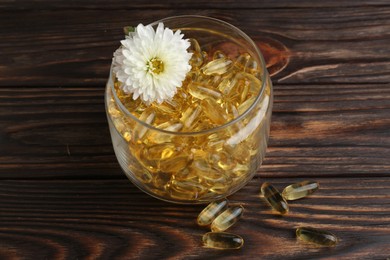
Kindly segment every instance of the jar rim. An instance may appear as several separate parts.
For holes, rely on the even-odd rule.
[[[263,56],[261,52],[258,47],[250,37],[241,30],[235,26],[229,23],[222,20],[216,18],[198,15],[181,15],[177,16],[172,16],[164,18],[154,22],[150,23],[150,25],[154,26],[161,22],[163,23],[166,21],[178,19],[195,19],[202,20],[215,23],[231,29],[238,33],[243,39],[253,47],[255,54],[260,61],[260,65],[262,70],[261,78],[263,79],[261,87],[254,101],[247,110],[232,120],[229,121],[224,124],[219,125],[215,127],[199,131],[191,132],[178,132],[161,129],[147,123],[141,120],[132,114],[123,104],[120,100],[115,91],[114,84],[109,84],[111,88],[112,95],[115,101],[119,108],[124,114],[143,126],[154,131],[172,135],[183,136],[190,136],[206,134],[213,133],[221,130],[233,125],[238,122],[244,118],[254,109],[261,99],[265,91],[266,85],[266,81],[268,74]],[[112,69],[112,65],[111,65],[109,77],[108,82],[113,81]],[[220,35],[224,35],[227,37],[229,36],[225,34],[220,32],[212,31]],[[107,106],[107,99],[106,101],[106,108]]]

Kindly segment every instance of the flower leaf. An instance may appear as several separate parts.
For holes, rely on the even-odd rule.
[[[123,26],[123,30],[125,34],[125,35],[129,35],[130,33],[135,31],[135,27],[129,26],[125,26],[124,28]]]

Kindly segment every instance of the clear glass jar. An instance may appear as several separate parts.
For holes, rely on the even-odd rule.
[[[185,38],[193,38],[197,40],[203,52],[200,58],[205,60],[214,55],[217,49],[233,60],[238,67],[242,65],[243,75],[247,75],[248,87],[254,93],[250,101],[242,112],[233,119],[224,124],[206,130],[178,132],[160,129],[139,119],[129,111],[118,96],[115,87],[115,75],[111,72],[107,83],[105,97],[106,109],[114,150],[119,163],[128,178],[139,188],[152,196],[166,201],[178,203],[205,203],[225,197],[237,191],[250,181],[261,164],[265,154],[269,132],[273,100],[272,85],[262,55],[254,42],[239,29],[225,22],[212,18],[197,16],[178,16],[164,19],[152,24],[155,28],[160,21],[173,30],[180,29]],[[251,66],[239,59],[249,54],[251,58]],[[236,96],[243,96],[246,90],[233,90]],[[194,54],[191,63],[197,62]],[[175,111],[181,114],[185,111]]]

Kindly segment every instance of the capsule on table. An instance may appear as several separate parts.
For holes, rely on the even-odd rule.
[[[265,182],[261,187],[261,193],[272,208],[282,214],[285,214],[290,210],[286,201],[279,192],[274,186],[267,182]]]
[[[301,241],[312,243],[321,246],[334,246],[338,243],[338,238],[333,234],[329,232],[309,227],[298,227],[296,231],[296,235]]]
[[[296,183],[288,186],[283,190],[282,195],[286,200],[296,200],[307,196],[311,194],[316,191],[319,187],[319,186],[318,182],[308,181],[301,181],[303,182]]]
[[[236,223],[238,219],[242,216],[243,212],[243,207],[241,206],[236,206],[227,209],[219,215],[214,219],[211,225],[211,230],[214,232],[220,232],[224,231]]]
[[[229,233],[223,232],[209,232],[205,234],[204,234],[202,238],[203,244],[206,247],[217,249],[238,249],[242,247],[244,243],[244,242],[243,238],[237,235]]]
[[[228,205],[228,200],[224,199],[226,200],[216,201],[211,203],[204,209],[202,211],[198,216],[197,221],[198,225],[202,226],[206,226],[211,224],[213,220],[217,217],[217,215],[226,209]]]

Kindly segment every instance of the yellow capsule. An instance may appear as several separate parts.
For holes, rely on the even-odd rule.
[[[261,192],[265,199],[273,209],[277,211],[282,214],[286,214],[289,210],[287,202],[285,200],[279,192],[274,186],[269,183],[265,182],[261,187]]]
[[[128,142],[130,141],[132,136],[131,133],[126,131],[126,133],[125,131],[122,135],[124,139]]]
[[[226,54],[219,50],[218,50],[214,52],[213,57],[214,61],[216,59],[223,58],[227,58]]]
[[[240,105],[237,107],[239,108],[237,108],[240,115],[242,114],[249,109],[249,107],[253,104],[256,99],[256,96],[253,96],[251,97],[245,101]]]
[[[199,74],[198,71],[192,71],[192,70],[188,72],[185,79],[182,84],[182,86],[186,86],[190,83],[192,82],[196,82],[198,78]],[[183,88],[179,88],[179,90],[181,89]],[[176,95],[175,96],[176,98]]]
[[[149,144],[156,144],[171,143],[173,138],[175,137],[174,135],[156,131],[148,131],[146,141],[145,139],[144,143]],[[183,128],[183,124],[181,123],[168,121],[156,126],[157,128],[173,132],[178,132]]]
[[[213,182],[221,181],[225,180],[225,178],[224,174],[212,168],[207,162],[207,161],[201,158],[197,158],[192,162],[191,167],[191,172],[195,175],[205,180]]]
[[[220,59],[216,59],[209,62],[201,68],[201,69],[205,75],[211,75],[215,74],[220,75],[226,73],[230,67],[230,66],[232,62],[230,59],[224,58],[218,58]]]
[[[124,119],[123,121],[121,117],[111,119],[113,120],[113,123],[118,132],[122,133],[128,130],[127,124],[126,126]]]
[[[110,102],[109,106],[108,107],[108,111],[111,117],[116,118],[116,117],[120,117],[122,114],[117,107],[114,102],[116,102],[112,99]]]
[[[204,180],[210,185],[214,185],[220,184],[226,188],[227,187],[228,187],[231,181],[231,178],[224,172],[222,173],[217,171],[213,169],[210,169],[208,172],[197,175]]]
[[[173,176],[169,173],[163,172],[157,172],[153,174],[152,184],[153,184],[155,188],[157,188],[161,190],[164,190],[167,186],[169,183],[172,177]]]
[[[178,110],[180,110],[179,104],[176,104],[178,103],[171,100],[167,100],[160,104],[152,103],[152,105],[156,110],[162,114],[169,115],[174,115],[176,114]]]
[[[183,112],[181,117],[180,120],[184,125],[187,129],[191,129],[198,120],[199,119],[199,115],[201,111],[201,107],[196,103],[195,103],[190,106]]]
[[[209,157],[210,163],[212,163],[214,168],[219,169],[226,171],[228,171],[232,169],[236,166],[237,162],[236,161],[232,159],[232,157],[229,153],[225,151],[221,151],[221,152],[215,154],[211,154]]]
[[[244,80],[244,84],[242,84],[242,89],[238,92],[242,93],[240,95],[240,103],[243,103],[247,98],[250,87],[250,85],[246,82]]]
[[[163,128],[164,130],[173,132],[177,132],[181,130],[183,126],[183,124],[181,123],[171,123],[170,125]]]
[[[248,176],[248,173],[250,169],[250,165],[249,163],[247,164],[237,164],[232,171],[233,175],[233,177],[238,178],[244,178]]]
[[[202,65],[203,61],[203,58],[201,48],[198,42],[198,41],[193,38],[189,38],[188,40],[190,43],[190,47],[188,48],[188,52],[192,53],[192,55],[190,61],[190,65],[194,68],[198,68]]]
[[[296,229],[296,235],[301,241],[312,243],[321,246],[326,246],[330,247],[334,246],[338,243],[338,239],[335,235],[330,232],[317,229],[310,227],[300,227]]]
[[[168,159],[166,160],[161,160],[159,163],[159,167],[161,171],[175,173],[179,172],[185,168],[187,166],[189,158],[188,157],[186,154],[175,154]]]
[[[245,85],[248,85],[249,89],[248,89],[250,93],[254,94],[252,95],[257,95],[262,85],[262,81],[257,77],[251,74],[247,73],[240,73],[242,78],[245,82]]]
[[[217,152],[221,152],[224,148],[224,145],[226,141],[224,140],[210,140],[212,141],[208,141],[206,145],[207,145],[208,149],[208,150]]]
[[[250,158],[251,158],[250,154],[250,150],[248,149],[248,145],[245,143],[239,143],[236,145],[225,145],[225,148],[229,153],[232,157],[234,159],[241,163],[245,163],[249,162]]]
[[[204,62],[208,60],[208,53],[206,51],[202,51],[201,54],[203,58],[203,60]]]
[[[236,206],[227,209],[215,218],[211,225],[211,230],[214,232],[221,232],[226,230],[236,223],[238,219],[242,216],[244,208],[241,206]]]
[[[200,102],[202,109],[202,110],[208,119],[212,122],[218,125],[221,125],[227,122],[227,115],[225,111],[221,108],[219,104],[217,104],[215,100],[208,98],[204,99]]]
[[[206,151],[202,148],[201,147],[197,147],[197,144],[194,144],[193,147],[189,147],[191,154],[191,156],[194,160],[195,161],[198,159],[203,159],[206,155],[207,157],[208,152],[206,149]],[[204,139],[208,137],[202,136],[204,137],[200,138],[197,140],[196,141],[202,144],[206,141]]]
[[[146,183],[150,183],[151,182],[153,178],[152,174],[148,171],[147,170],[143,170],[141,171],[133,171],[134,175],[138,178],[137,179],[146,184]]]
[[[252,74],[255,74],[260,72],[260,69],[257,62],[252,58],[250,58],[246,64],[245,71]]]
[[[286,200],[296,200],[307,196],[311,194],[316,191],[319,187],[319,186],[318,182],[307,181],[303,181],[298,183],[292,184],[288,186],[283,190],[282,195]]]
[[[217,249],[238,249],[242,247],[244,243],[244,242],[243,238],[237,235],[229,233],[223,232],[209,232],[205,234],[204,234],[202,238],[203,244],[205,247]]]
[[[228,205],[228,200],[224,199],[224,200],[212,202],[204,209],[200,213],[197,218],[197,224],[200,226],[206,226],[211,224],[213,220],[217,217],[217,215],[226,209]]]
[[[175,180],[180,181],[189,181],[187,180],[193,181],[191,180],[197,181],[197,176],[193,175],[190,171],[188,167],[186,167],[181,170],[182,171],[175,172],[173,176]]]
[[[233,119],[238,117],[239,115],[238,109],[237,109],[235,105],[231,104],[230,105],[230,114],[231,114]],[[241,122],[240,121],[241,126],[239,127],[242,128],[243,126]]]
[[[188,86],[188,90],[190,95],[198,99],[202,100],[206,98],[210,98],[215,99],[217,100],[221,98],[222,94],[219,92],[206,87],[200,84],[191,82]]]
[[[170,197],[182,200],[194,200],[200,197],[200,195],[207,191],[206,190],[205,187],[195,180],[193,182],[192,180],[186,181],[173,180],[170,182],[169,189]]]
[[[122,102],[126,109],[131,112],[137,116],[137,114],[141,113],[146,109],[146,105],[142,102],[140,98],[136,99],[138,100],[133,100],[132,96],[128,96],[130,95],[125,93],[123,94],[119,94],[124,96],[121,99]]]
[[[172,143],[161,143],[163,144],[158,144],[147,147],[140,149],[139,154],[140,154],[139,158],[141,162],[147,165],[155,165],[161,160],[165,160],[169,158],[175,153],[176,149],[175,145]]]
[[[140,115],[139,120],[140,120],[150,125],[153,121],[155,117],[155,112],[154,110],[150,108],[151,109],[147,109]],[[134,133],[135,137],[136,140],[141,139],[142,139],[145,134],[148,130],[148,128],[144,126],[139,123],[137,123],[134,129]]]
[[[251,58],[250,54],[246,53],[243,53],[238,57],[234,63],[235,70],[236,69],[237,69],[241,71],[245,71],[247,65]]]
[[[191,57],[189,62],[190,62],[191,67],[195,68],[199,68],[202,65],[203,61],[203,57],[200,53],[196,52],[194,53],[193,53]]]
[[[218,86],[222,80],[223,79],[222,76],[218,75],[215,76],[214,75],[210,81],[209,80],[209,84],[213,89],[217,89],[218,87]]]
[[[239,78],[237,76],[233,76],[232,72],[231,74],[230,72],[219,84],[217,88],[219,88],[217,89],[223,93],[221,94],[228,95],[229,95],[232,90],[233,89],[237,86]]]
[[[189,46],[188,51],[193,53],[195,52],[199,52],[199,53],[201,52],[201,48],[197,40],[193,38],[189,38],[188,40],[190,44],[190,48]]]
[[[221,182],[217,182],[213,183],[214,182],[207,182],[214,185],[209,188],[209,190],[215,194],[219,194],[222,195],[227,193],[230,188],[231,190],[231,178],[226,178],[225,180]]]

